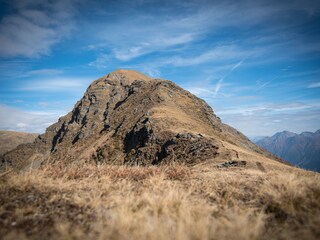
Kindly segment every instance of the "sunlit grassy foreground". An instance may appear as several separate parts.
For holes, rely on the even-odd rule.
[[[320,239],[320,174],[297,170],[291,172],[276,170],[266,172],[250,169],[240,168],[218,169],[208,165],[189,167],[182,165],[154,167],[80,166],[53,166],[21,174],[13,173],[0,177],[0,238],[7,239],[169,239]]]

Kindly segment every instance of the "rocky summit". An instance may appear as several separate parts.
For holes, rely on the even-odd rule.
[[[95,81],[89,86],[82,99],[77,102],[73,110],[58,120],[58,122],[48,127],[45,133],[39,136],[33,143],[23,144],[1,157],[1,168],[27,169],[61,161],[65,163],[90,163],[99,164],[108,163],[112,164],[149,165],[176,162],[194,164],[210,159],[230,160],[243,159],[253,156],[257,158],[270,158],[277,159],[273,155],[254,144],[241,133],[227,125],[223,124],[207,103],[170,81],[161,79],[154,79],[133,70],[117,70]]]

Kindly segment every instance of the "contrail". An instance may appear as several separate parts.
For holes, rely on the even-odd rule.
[[[215,87],[214,92],[214,97],[216,97],[220,89],[225,78],[229,75],[235,70],[242,65],[243,61],[244,62],[246,58],[245,56],[244,58],[234,65],[226,75],[218,81]]]

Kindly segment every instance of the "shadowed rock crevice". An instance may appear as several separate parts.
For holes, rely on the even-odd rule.
[[[53,151],[57,150],[57,145],[62,142],[64,137],[67,133],[67,128],[65,123],[63,123],[61,127],[53,138],[52,141],[52,145],[51,152],[55,152]]]
[[[144,127],[137,131],[137,132],[133,130],[126,134],[124,141],[124,149],[126,153],[129,153],[132,149],[136,149],[141,147],[145,147],[149,139],[149,137],[153,132],[153,130],[152,129],[148,129],[145,125]]]

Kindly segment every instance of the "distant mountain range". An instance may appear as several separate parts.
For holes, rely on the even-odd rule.
[[[293,133],[288,131],[279,132],[271,137],[267,137],[261,138],[256,140],[255,143],[264,148],[268,150],[278,156],[288,161],[293,164],[306,169],[320,172],[320,130],[313,133],[311,132],[304,132],[300,134]]]

